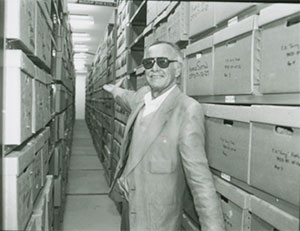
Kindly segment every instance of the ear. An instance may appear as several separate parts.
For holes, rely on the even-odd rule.
[[[176,62],[175,65],[175,77],[177,78],[181,76],[182,70],[182,65],[184,65],[178,62]]]

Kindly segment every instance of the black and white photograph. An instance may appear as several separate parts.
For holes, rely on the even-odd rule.
[[[9,231],[299,231],[300,201],[300,1],[218,1],[112,0],[0,0],[0,230]]]

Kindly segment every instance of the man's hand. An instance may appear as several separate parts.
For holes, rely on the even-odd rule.
[[[113,90],[116,88],[120,87],[125,79],[125,77],[121,78],[116,84],[105,84],[103,87],[104,90],[112,94],[113,94]]]

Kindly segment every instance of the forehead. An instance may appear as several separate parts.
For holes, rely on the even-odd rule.
[[[157,44],[148,48],[145,53],[145,57],[161,57],[174,58],[176,56],[176,52],[174,50],[170,45],[166,44]]]

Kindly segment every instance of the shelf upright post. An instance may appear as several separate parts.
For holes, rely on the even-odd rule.
[[[0,52],[0,111],[3,112],[3,93],[4,65],[4,48],[5,42],[4,30],[5,16],[4,18],[5,11],[4,13],[5,5],[5,0],[0,0]],[[0,220],[0,230],[3,230],[3,189],[4,191],[3,184],[3,159],[4,155],[3,136],[3,116],[1,112],[0,115],[0,177],[0,215],[1,213]]]

